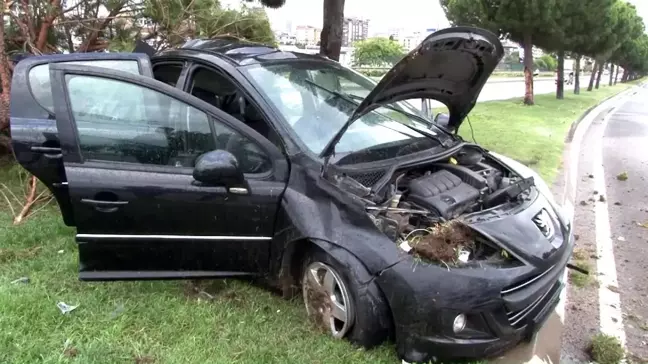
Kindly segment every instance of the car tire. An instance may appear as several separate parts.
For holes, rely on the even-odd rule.
[[[336,338],[345,338],[354,344],[367,348],[377,346],[389,338],[392,324],[390,309],[382,293],[375,282],[359,260],[346,251],[338,250],[339,261],[320,249],[315,249],[307,254],[302,267],[300,281],[302,289],[302,297],[309,319],[330,335]],[[346,322],[337,318],[341,315],[340,306],[344,308],[346,315]],[[333,290],[333,294],[327,293]]]

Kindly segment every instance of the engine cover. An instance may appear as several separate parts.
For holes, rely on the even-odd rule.
[[[449,219],[461,214],[465,208],[479,198],[480,192],[475,188],[464,182],[457,176],[446,170],[442,170],[431,174],[414,179],[409,184],[410,193],[407,199],[427,209],[435,210],[444,218]]]

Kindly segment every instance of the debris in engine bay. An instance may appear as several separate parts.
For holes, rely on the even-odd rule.
[[[425,229],[420,229],[412,231],[406,238],[404,243],[407,243],[414,255],[424,260],[443,263],[447,265],[455,265],[468,262],[471,252],[475,248],[474,235],[471,229],[459,221],[455,220],[438,224]]]

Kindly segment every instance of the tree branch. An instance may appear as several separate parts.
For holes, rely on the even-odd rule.
[[[45,16],[41,24],[37,39],[35,46],[40,51],[44,50],[47,39],[48,33],[53,23],[61,9],[61,0],[51,0],[51,12]]]
[[[94,49],[100,32],[106,28],[109,24],[115,17],[115,16],[119,14],[123,7],[125,3],[121,3],[121,4],[112,9],[107,17],[103,19],[98,28],[94,29],[79,48],[78,52],[87,52],[91,49]]]

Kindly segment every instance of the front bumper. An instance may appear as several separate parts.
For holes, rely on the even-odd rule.
[[[465,285],[475,289],[470,290],[471,295],[448,298],[441,302],[443,295],[429,295],[417,290],[415,302],[409,306],[409,314],[399,317],[395,312],[396,343],[399,357],[408,362],[427,362],[437,360],[460,359],[479,359],[497,356],[511,349],[524,341],[530,341],[541,328],[559,303],[561,291],[564,287],[563,277],[566,266],[572,254],[574,242],[573,233],[569,231],[565,239],[567,243],[559,252],[560,258],[548,269],[510,287],[493,291],[488,289],[488,281],[484,280],[471,279]],[[441,328],[448,326],[447,321],[437,318],[449,310],[456,312],[461,312],[478,315],[485,335],[461,338]],[[425,301],[433,300],[447,309],[431,308],[418,308]],[[418,315],[418,320],[412,316]]]

